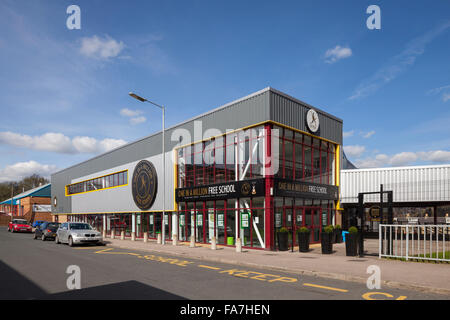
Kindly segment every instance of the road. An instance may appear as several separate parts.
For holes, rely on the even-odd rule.
[[[450,297],[441,295],[389,288],[370,290],[364,284],[266,270],[261,268],[251,268],[178,257],[134,250],[127,250],[106,246],[88,246],[72,247],[50,241],[33,240],[32,234],[11,234],[2,226],[0,232],[0,280],[1,286],[0,299],[159,299],[170,300],[183,299],[206,300],[214,299],[223,300],[330,300],[343,299],[348,300],[367,299],[405,300],[414,299],[449,299]],[[67,282],[71,274],[66,273],[68,266],[79,266],[81,290],[69,290]]]

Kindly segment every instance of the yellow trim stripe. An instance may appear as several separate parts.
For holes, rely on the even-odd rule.
[[[127,186],[128,184],[129,177],[128,173],[128,169],[124,170],[123,170],[111,173],[93,178],[88,179],[69,184],[65,186],[65,195],[66,197],[76,195],[92,192],[104,190],[111,189],[119,187]],[[68,193],[68,187],[81,183],[109,176],[120,173],[124,173],[122,172],[127,172],[127,183],[125,184],[120,185],[111,187],[98,189],[94,190],[85,191],[77,193],[69,194]]]

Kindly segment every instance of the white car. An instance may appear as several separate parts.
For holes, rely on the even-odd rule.
[[[103,241],[102,236],[100,232],[92,228],[89,224],[85,223],[75,222],[67,222],[61,224],[56,233],[55,242],[58,244],[62,243],[66,243],[70,246],[73,246],[75,244],[84,244],[88,243],[93,244],[101,244]]]

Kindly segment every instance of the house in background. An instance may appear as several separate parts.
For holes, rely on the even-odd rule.
[[[36,220],[52,221],[51,210],[51,184],[46,184],[35,188],[31,189],[13,197],[13,202],[10,198],[0,203],[0,210],[4,215],[11,216],[11,215],[25,219],[32,223]],[[11,202],[14,204],[11,206]]]

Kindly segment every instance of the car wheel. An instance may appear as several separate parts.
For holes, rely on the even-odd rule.
[[[68,242],[68,244],[71,248],[73,245],[73,241],[72,237],[69,237]]]
[[[47,240],[46,239],[44,234],[42,234],[41,239],[43,241]]]
[[[55,238],[55,242],[56,244],[60,244],[59,238],[57,235]]]

